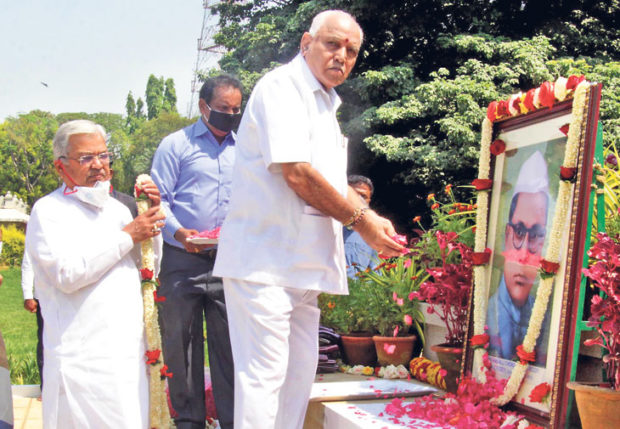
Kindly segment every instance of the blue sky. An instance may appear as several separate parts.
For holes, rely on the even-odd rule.
[[[177,109],[186,116],[191,95],[191,82],[196,59],[197,40],[201,31],[203,11],[201,0],[50,0],[0,0],[0,120],[36,109],[40,109],[54,113],[84,111],[89,113],[100,112],[125,113],[126,94],[131,90],[136,98],[143,97],[149,73],[174,79],[178,99]],[[47,88],[39,82],[48,83]]]

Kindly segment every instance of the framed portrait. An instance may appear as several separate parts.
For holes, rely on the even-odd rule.
[[[466,348],[464,370],[479,379],[485,380],[484,372],[491,368],[495,378],[510,381],[516,366],[523,362],[523,355],[518,354],[518,346],[522,347],[529,328],[538,333],[525,373],[506,406],[524,415],[532,422],[546,426],[557,427],[564,418],[559,407],[567,398],[566,382],[569,376],[572,348],[570,333],[575,322],[572,318],[575,300],[578,295],[584,251],[583,247],[589,202],[601,85],[590,85],[583,111],[582,131],[572,141],[577,140],[577,165],[569,194],[565,189],[560,193],[561,181],[568,181],[560,173],[567,151],[568,129],[574,122],[573,98],[550,107],[494,123],[492,141],[503,141],[503,151],[490,158],[490,177],[492,184],[488,190],[486,237],[486,248],[490,250],[490,258],[480,269],[470,303],[468,339],[475,336],[473,318],[478,317],[478,326],[483,322],[487,340],[485,353],[476,353],[468,340]],[[559,265],[553,275],[545,309],[538,303],[536,312],[538,324],[532,323],[535,305],[545,273],[540,267],[550,253],[557,253]],[[541,384],[551,389],[545,401],[539,401],[529,395]],[[556,228],[560,221],[563,228]]]

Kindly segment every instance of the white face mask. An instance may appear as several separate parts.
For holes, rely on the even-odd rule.
[[[73,191],[64,190],[66,195],[72,195],[81,201],[97,208],[103,208],[109,199],[110,195],[110,181],[101,181],[96,183],[93,187],[76,186]]]

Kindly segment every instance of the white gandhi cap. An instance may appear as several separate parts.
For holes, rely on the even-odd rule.
[[[547,165],[541,152],[537,150],[523,163],[519,171],[517,182],[515,186],[513,195],[523,192],[532,193],[542,192],[549,197],[549,185]]]

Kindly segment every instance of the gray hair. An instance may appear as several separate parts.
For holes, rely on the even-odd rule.
[[[354,17],[348,13],[344,11],[340,10],[326,10],[317,14],[313,19],[310,28],[308,32],[311,36],[315,37],[318,32],[323,26],[325,23],[326,19],[333,15],[339,15],[343,17],[347,17],[353,21],[358,27],[360,34],[360,43],[362,43],[364,35],[361,27]]]
[[[88,120],[74,120],[66,122],[59,127],[53,139],[53,153],[54,159],[58,159],[63,156],[66,156],[68,151],[68,146],[69,140],[72,135],[83,134],[99,134],[104,140],[107,140],[105,129],[100,125]]]

